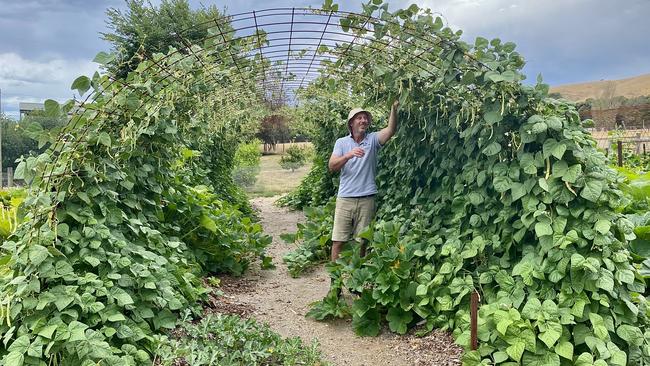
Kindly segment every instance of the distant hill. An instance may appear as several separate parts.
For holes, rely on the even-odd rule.
[[[550,87],[550,93],[560,93],[563,98],[573,101],[583,101],[590,98],[597,99],[608,99],[619,96],[630,98],[650,95],[650,74],[645,74],[635,77],[617,80],[605,80],[555,86]]]

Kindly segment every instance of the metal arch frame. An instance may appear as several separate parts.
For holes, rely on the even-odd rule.
[[[227,19],[232,22],[252,19],[256,20],[257,16],[257,12],[253,11],[254,12],[248,12],[222,17],[219,19]],[[224,42],[213,45],[215,46],[221,46],[237,40],[242,40],[251,37],[252,35],[243,36],[227,40],[223,31],[216,18],[215,19],[202,23],[205,24],[211,24],[213,21],[221,33],[218,35],[222,37]],[[366,17],[366,22],[362,28],[350,26],[351,29],[369,31],[363,27],[368,23],[372,19],[374,24],[389,23],[367,15],[363,15]],[[330,17],[336,14],[336,17],[343,18],[338,14],[351,15],[361,15],[361,14],[339,11],[328,11]],[[193,56],[197,57],[198,61],[202,59],[192,51],[188,41],[179,34],[177,35],[183,42],[186,46],[186,49],[189,49]],[[322,41],[324,37],[322,37],[324,34],[329,33],[339,35],[351,36],[346,32],[327,32],[326,28],[328,24],[326,26],[323,31],[319,40]],[[265,12],[292,9],[292,16],[295,16],[295,10],[298,8],[276,8],[272,9],[265,9],[258,12]],[[297,9],[307,11],[311,12],[304,15],[316,15],[314,16],[322,15],[319,10],[315,10],[307,8]],[[241,74],[241,69],[234,56],[231,49],[227,48],[230,54],[233,62],[232,64],[236,66]],[[162,67],[152,59],[153,63],[162,70],[168,73],[168,76],[175,77],[171,75],[166,67]],[[359,38],[359,34],[356,34],[353,40],[345,50],[350,50],[355,40]],[[291,25],[296,24],[304,23],[313,24],[323,24],[318,22],[298,22],[292,21]],[[246,29],[253,28],[250,26],[248,27],[236,28],[226,33],[236,32],[242,29]],[[242,15],[247,15],[252,13],[254,17],[236,19],[237,16]],[[258,17],[262,17],[282,15],[283,14],[263,14]],[[177,50],[169,54],[165,57],[170,57],[177,53],[180,53],[181,50]],[[272,25],[287,24],[280,22],[264,24],[262,25]],[[368,37],[361,37],[364,39],[369,39],[381,43],[379,40]],[[255,27],[257,31],[256,34],[259,38],[259,23]],[[190,56],[188,54],[184,57],[180,58],[177,63]],[[307,30],[296,30],[296,32],[314,32]],[[312,58],[312,62],[314,60],[318,50],[316,49]],[[266,33],[286,33],[286,31],[276,32],[278,31]],[[425,38],[417,37],[417,33],[412,35],[425,41]],[[440,36],[439,40],[443,41],[449,41]],[[211,38],[210,36],[201,39],[205,41]],[[290,31],[290,40],[292,37],[293,28]],[[390,45],[388,42],[383,44],[388,48]],[[435,65],[425,60],[424,61],[435,67]],[[333,41],[340,41],[340,39],[329,39]],[[258,46],[261,46],[261,42],[258,41]],[[268,45],[264,47],[277,47]],[[288,52],[288,58],[290,55],[290,48]],[[327,52],[334,53],[331,49]],[[166,77],[159,81],[163,81],[168,77]],[[277,41],[282,39],[273,39]],[[257,48],[261,50],[262,46]],[[391,41],[394,37],[390,37]],[[286,68],[284,69],[288,69],[288,63]],[[208,71],[212,71],[212,69],[208,69]],[[228,62],[223,64],[228,65]],[[226,61],[222,59],[219,61]],[[456,49],[460,49],[457,46]],[[424,71],[429,71],[425,69]]]
[[[358,39],[370,40],[384,45],[383,51],[394,46],[390,44],[395,37],[388,34],[384,35],[390,42],[383,42],[382,38],[378,39],[361,33],[370,31],[364,27],[369,23],[374,25],[397,24],[402,28],[407,35],[435,47],[443,43],[461,52],[470,59],[474,61],[477,66],[489,68],[462,49],[456,42],[436,34],[434,39],[424,37],[414,29],[409,29],[396,21],[386,21],[372,17],[371,15],[340,11],[326,11],[307,8],[273,8],[259,11],[247,12],[217,18],[207,21],[192,28],[214,24],[219,31],[219,35],[208,35],[199,41],[205,42],[220,35],[223,41],[213,44],[212,47],[226,46],[233,63],[229,63],[224,58],[211,52],[207,55],[217,56],[218,65],[235,66],[238,71],[237,76],[244,90],[248,90],[245,94],[247,100],[253,101],[253,96],[259,96],[254,92],[246,87],[251,85],[244,82],[244,74],[229,45],[233,42],[247,39],[253,36],[258,36],[258,52],[262,59],[269,59],[263,56],[263,48],[270,48],[273,39],[267,39],[268,46],[262,46],[259,27],[287,24],[286,22],[258,24],[257,19],[280,15],[288,15],[284,13],[266,14],[270,12],[291,10],[292,19],[289,34],[289,46],[285,68],[285,73],[280,91],[284,92],[284,86],[292,84],[287,79],[291,57],[291,46],[299,45],[291,42],[298,38],[293,37],[293,32],[308,32],[304,30],[293,30],[293,24],[324,24],[320,22],[295,22],[296,10],[303,11],[302,16],[322,16],[329,13],[327,21],[319,39],[319,43],[316,47],[309,66],[302,79],[297,89],[301,89],[306,77],[310,73],[317,54],[320,58],[318,49],[325,38],[325,34],[333,34],[351,37],[350,32],[328,32],[329,20],[333,17],[339,19],[352,16],[366,17],[363,27],[349,26],[354,32],[354,38],[347,46],[346,51],[339,54],[344,55],[352,51],[354,42]],[[180,48],[164,56],[163,60],[167,60],[177,54],[182,54],[177,60],[170,64],[159,63],[152,57],[147,57],[152,63],[142,71],[147,71],[154,67],[166,74],[157,81],[157,83],[164,83],[170,78],[180,82],[182,81],[172,74],[169,68],[188,57],[195,57],[204,66],[204,72],[214,82],[215,86],[221,84],[212,73],[216,66],[207,66],[203,63],[202,54],[210,50],[204,48],[200,50],[201,55],[195,53],[190,42],[182,36],[189,29],[185,29],[175,34],[186,48]],[[251,19],[255,22],[255,34],[242,36],[235,38],[227,39],[225,35],[253,28],[251,27],[234,28],[224,33],[220,25],[220,21],[226,20],[231,23],[246,21]],[[75,129],[84,116],[83,111],[81,114],[75,115],[62,131],[58,139],[51,147],[52,151],[56,152],[66,143],[64,138],[70,131]],[[52,180],[54,168],[62,153],[57,153],[51,164],[50,174],[46,175],[46,168],[41,176],[42,181],[47,177],[45,188],[49,191]],[[125,81],[112,78],[107,88],[117,82],[122,87],[118,90],[118,94],[127,88],[134,89]],[[83,140],[83,136],[88,132],[90,124],[88,124],[72,143],[72,150]],[[92,122],[102,114],[114,115],[117,109],[107,110],[95,110],[96,115],[88,121]],[[82,108],[88,103],[95,101],[100,96],[91,93],[80,103]],[[137,113],[153,99],[156,95],[146,95],[143,102],[133,113]],[[427,51],[423,51],[414,56],[433,67],[438,68],[434,63],[420,57]],[[410,40],[402,40],[406,43],[413,45],[418,45]],[[266,34],[286,33],[286,31],[274,31]],[[343,39],[330,39],[335,42],[344,41]],[[67,166],[65,172],[59,176],[69,174]],[[163,85],[161,90],[168,88],[169,84]],[[263,70],[263,77],[266,78],[266,70]],[[253,17],[242,17],[253,13]],[[327,53],[335,53],[330,48]],[[320,69],[313,71],[320,74]],[[245,55],[237,55],[244,59]],[[430,70],[422,69],[430,74]],[[228,78],[234,76],[229,73]],[[244,95],[237,93],[240,97]],[[333,46],[338,47],[339,43]],[[296,96],[294,91],[294,101]],[[414,64],[421,68],[422,66]]]
[[[366,24],[370,21],[371,24],[389,24],[396,25],[404,29],[406,34],[416,39],[428,42],[438,42],[449,43],[457,47],[456,42],[437,35],[433,38],[426,38],[414,28],[409,28],[395,21],[387,21],[365,14],[337,10],[333,11],[311,8],[282,7],[278,8],[270,8],[256,11],[256,14],[275,11],[283,11],[280,13],[256,15],[258,19],[260,18],[273,16],[288,15],[286,12],[291,10],[293,15],[296,10],[303,11],[303,15],[318,16],[323,16],[332,12],[335,18],[343,18],[353,16],[367,17]],[[253,19],[249,16],[252,12],[243,12],[218,18],[218,20],[227,20],[231,23]],[[460,49],[466,56],[478,64],[489,69],[490,67],[476,59],[474,56]],[[292,24],[310,24],[323,25],[323,22],[294,22],[292,18]],[[235,33],[233,32],[254,28],[251,26],[231,30],[229,33]],[[268,26],[287,24],[286,22],[270,23],[261,25]],[[211,21],[206,21],[186,30],[192,29],[209,23]],[[349,26],[350,29],[360,30],[363,28]],[[248,15],[248,17],[237,18],[244,15]]]

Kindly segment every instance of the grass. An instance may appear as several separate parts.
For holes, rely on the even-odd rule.
[[[282,169],[279,163],[281,155],[262,155],[260,163],[260,172],[256,182],[251,188],[247,188],[246,191],[251,197],[269,197],[284,194],[289,192],[296,188],[300,183],[302,179],[309,171],[311,167],[311,162],[293,172]]]

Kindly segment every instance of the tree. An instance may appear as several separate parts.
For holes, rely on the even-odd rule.
[[[232,38],[232,29],[228,19],[223,18],[224,14],[214,6],[204,7],[197,10],[191,9],[187,0],[163,0],[158,8],[146,5],[143,0],[126,0],[127,9],[124,13],[121,9],[111,8],[107,10],[108,26],[113,32],[102,33],[102,38],[112,44],[112,50],[116,56],[115,60],[108,65],[108,71],[121,78],[126,78],[128,72],[134,70],[142,59],[150,58],[155,52],[167,53],[170,47],[178,49],[186,49],[185,41],[193,44],[202,41],[208,34],[208,28],[205,24],[211,21],[214,27],[216,20],[220,20],[219,27],[227,39]]]
[[[290,133],[285,116],[278,114],[273,114],[265,117],[262,121],[258,137],[264,142],[264,151],[275,150],[275,145],[279,142],[285,142],[289,140]]]
[[[20,122],[20,123],[4,115],[0,115],[0,120],[2,131],[2,166],[4,170],[8,167],[16,168],[17,164],[15,161],[22,156],[29,155],[31,151],[38,152],[43,150],[42,146],[39,150],[37,136],[41,131],[54,132],[55,129],[64,125],[67,121],[66,117],[62,116],[48,116],[42,111],[33,111]]]

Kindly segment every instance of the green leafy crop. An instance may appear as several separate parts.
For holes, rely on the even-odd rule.
[[[647,364],[650,360],[650,332],[648,328],[645,281],[631,262],[629,241],[635,239],[634,225],[619,212],[625,198],[618,188],[621,178],[609,165],[583,126],[574,105],[547,98],[548,87],[539,81],[534,87],[521,84],[523,60],[512,43],[478,37],[473,45],[460,41],[460,33],[443,27],[442,20],[416,8],[389,12],[382,4],[365,4],[365,13],[386,21],[373,24],[372,37],[332,65],[332,71],[309,88],[305,108],[338,111],[348,107],[335,91],[343,89],[364,100],[359,104],[378,107],[374,122],[380,125],[392,101],[398,97],[401,103],[398,134],[381,150],[377,181],[380,205],[376,225],[363,235],[371,242],[371,253],[362,260],[333,269],[347,287],[362,293],[352,306],[352,325],[360,335],[375,335],[385,321],[393,332],[403,333],[416,323],[424,323],[424,329],[450,329],[461,346],[469,345],[469,299],[472,291],[480,292],[479,349],[465,354],[466,365],[509,364],[540,365],[606,365]],[[285,202],[299,206],[325,202],[334,190],[321,190],[316,182],[330,180],[325,170],[317,166],[296,194]],[[344,113],[340,118],[320,121],[322,134],[331,138],[316,142],[316,151],[325,162],[337,137],[331,132],[345,129]],[[352,15],[340,21],[343,29],[362,30],[365,18]],[[314,309],[324,310],[322,302]]]
[[[319,360],[321,356],[316,342],[306,345],[298,338],[284,339],[273,331],[266,325],[259,324],[253,319],[244,320],[232,315],[209,315],[197,322],[193,323],[188,320],[184,321],[175,332],[175,336],[171,338],[166,337],[160,340],[157,350],[159,365],[176,365],[182,362],[195,366],[204,366],[287,365],[327,365],[324,361]]]
[[[333,221],[333,215],[335,204],[335,200],[331,200],[328,204],[324,206],[315,208],[305,208],[304,211],[308,221],[304,224],[298,224],[298,231],[294,234],[283,235],[283,239],[291,243],[299,242],[299,247],[295,250],[288,253],[282,258],[286,264],[292,277],[297,277],[305,270],[317,263],[329,259],[332,244],[331,240],[331,236]]]
[[[24,205],[29,208],[23,224],[1,247],[0,309],[1,363],[8,365],[38,364],[89,365],[99,362],[118,365],[151,364],[154,352],[153,335],[175,327],[178,314],[183,308],[198,311],[206,291],[200,277],[208,272],[241,274],[254,259],[271,265],[263,250],[271,241],[253,220],[244,194],[233,182],[231,176],[238,125],[260,117],[255,110],[242,117],[231,113],[244,108],[246,89],[238,100],[227,97],[225,87],[206,73],[205,64],[225,67],[193,45],[194,57],[186,57],[172,48],[168,55],[157,54],[142,63],[123,80],[115,81],[112,76],[95,74],[92,78],[81,77],[72,84],[80,93],[91,91],[92,95],[81,107],[75,107],[75,115],[42,155],[27,158],[16,168],[16,175],[30,186]],[[66,113],[74,107],[73,101],[60,106],[55,101],[46,101],[44,113]],[[105,63],[110,57],[101,53],[96,60]]]

